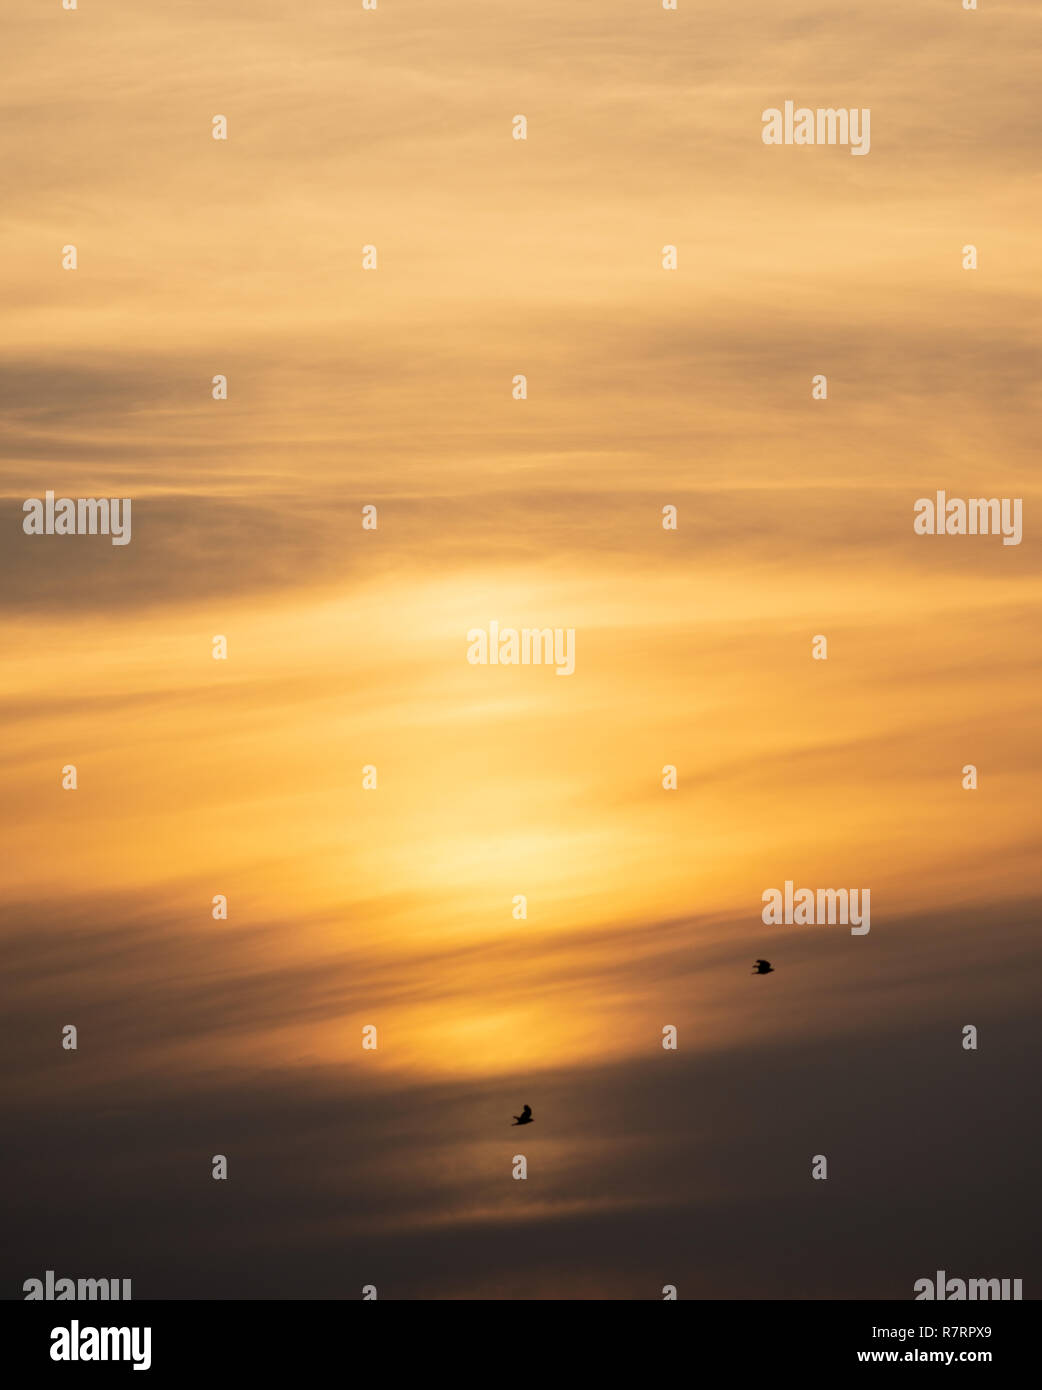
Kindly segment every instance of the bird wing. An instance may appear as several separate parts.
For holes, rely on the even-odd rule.
[[[526,1118],[531,1115],[531,1108],[529,1105],[525,1105],[522,1112],[522,1117]]]

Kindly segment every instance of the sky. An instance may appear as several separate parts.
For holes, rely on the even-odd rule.
[[[0,227],[0,613],[4,874],[0,1027],[9,1201],[1,1296],[43,1273],[132,1278],[136,1298],[424,1298],[745,1298],[905,1298],[933,1271],[1038,1282],[1037,1166],[1039,814],[1037,460],[1040,191],[1034,106],[1042,31],[1030,4],[931,0],[860,7],[638,0],[346,4],[83,0],[74,12],[13,0],[4,19]],[[786,102],[871,109],[871,151],[764,146],[761,112]],[[937,492],[1023,499],[1024,539],[915,535],[913,505]],[[132,541],[23,534],[23,500],[55,495],[132,497]],[[871,889],[871,930],[762,924],[761,894],[785,883]],[[575,629],[576,671],[468,664],[469,630],[499,626]],[[510,1120],[528,1102],[536,1123],[513,1136]]]

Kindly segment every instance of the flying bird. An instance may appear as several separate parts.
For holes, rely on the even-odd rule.
[[[754,964],[753,971],[750,973],[761,975],[773,972],[773,968],[768,960],[758,959]]]
[[[533,1122],[530,1104],[523,1107],[521,1115],[516,1115],[513,1117],[515,1125],[523,1125]]]

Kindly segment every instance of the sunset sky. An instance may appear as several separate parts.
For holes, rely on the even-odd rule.
[[[134,1298],[382,1298],[657,1298],[670,1282],[683,1298],[907,1298],[923,1274],[1017,1277],[1038,1297],[1037,1105],[1040,829],[1038,449],[1041,189],[1036,110],[1042,22],[1028,2],[921,0],[852,6],[680,0],[405,0],[251,3],[13,0],[3,21],[0,399],[4,899],[1,1031],[9,1218],[1,1296],[42,1272],[134,1278]],[[785,102],[872,109],[872,149],[765,147],[760,112]],[[761,924],[761,893],[785,883],[871,888],[871,932]],[[1024,538],[915,536],[913,503],[936,493],[1023,499]],[[56,496],[132,498],[133,541],[22,534],[23,500]],[[467,631],[499,626],[575,628],[576,671],[468,665]],[[521,1140],[507,1126],[525,1102],[537,1119]]]

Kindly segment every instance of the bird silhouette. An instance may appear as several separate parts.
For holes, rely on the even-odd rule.
[[[533,1122],[530,1105],[526,1104],[523,1108],[521,1115],[513,1117],[515,1125],[523,1125]]]
[[[773,972],[773,968],[768,960],[758,959],[754,964],[753,971],[750,973],[761,975]]]

